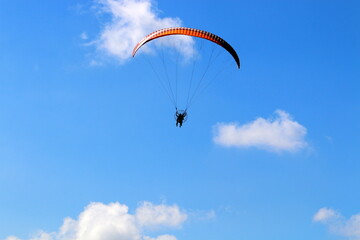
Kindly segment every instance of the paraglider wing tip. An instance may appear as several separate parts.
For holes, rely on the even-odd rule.
[[[237,62],[236,60],[237,64],[237,68],[240,69],[240,60],[237,56]]]
[[[135,55],[138,49],[138,45],[136,45],[133,50],[132,53],[132,57],[135,57]]]

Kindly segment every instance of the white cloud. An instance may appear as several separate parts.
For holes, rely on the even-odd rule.
[[[313,221],[322,223],[326,225],[332,233],[342,236],[349,238],[347,239],[360,240],[360,214],[354,215],[347,219],[341,215],[341,214],[334,210],[329,208],[322,208],[313,216]]]
[[[273,119],[258,118],[252,122],[243,125],[239,125],[236,123],[219,123],[214,128],[214,142],[222,146],[247,147],[256,147],[267,150],[279,152],[284,151],[296,151],[307,146],[307,144],[304,138],[307,131],[305,127],[293,120],[289,114],[282,110],[278,110],[275,112],[277,116]]]
[[[152,32],[159,29],[169,27],[177,27],[182,26],[182,22],[179,18],[161,17],[159,15],[160,11],[155,8],[153,0],[96,0],[102,8],[103,12],[107,13],[111,15],[111,21],[103,26],[99,39],[95,43],[98,49],[103,51],[108,54],[117,58],[120,62],[124,62],[127,59],[131,58],[131,54],[133,49],[138,42],[147,35]],[[168,37],[165,41],[158,41],[165,45],[176,49],[185,56],[191,56],[194,52],[192,38],[186,37],[180,37],[175,41]]]
[[[52,240],[55,235],[54,233],[48,233],[41,231],[39,232],[34,236],[29,240]]]
[[[10,236],[5,239],[6,240],[22,240],[14,236]]]
[[[137,208],[135,216],[137,221],[141,226],[148,227],[152,227],[165,226],[174,227],[179,226],[187,219],[187,215],[181,211],[177,205],[168,206],[163,204],[161,205],[155,205],[149,202],[143,202],[142,205]]]
[[[333,209],[327,208],[322,208],[314,215],[313,220],[317,222],[323,222],[323,223],[331,220],[332,219],[338,218],[339,214],[335,211]]]
[[[162,235],[152,238],[144,235],[144,226],[175,228],[179,227],[187,219],[187,215],[180,210],[178,206],[174,205],[170,206],[162,204],[160,205],[155,205],[149,202],[145,202],[137,208],[135,215],[129,213],[127,206],[116,202],[116,203],[105,204],[96,202],[89,204],[79,216],[78,219],[66,218],[63,223],[58,232],[49,233],[42,231],[38,232],[35,236],[32,236],[29,240],[113,240],[176,240],[176,237],[171,235]],[[6,238],[6,240],[21,240],[13,236]]]

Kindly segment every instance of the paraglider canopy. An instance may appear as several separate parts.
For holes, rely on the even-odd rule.
[[[225,40],[214,34],[202,30],[190,28],[182,27],[177,27],[173,28],[166,28],[158,30],[152,33],[151,33],[144,38],[135,46],[133,50],[132,55],[134,57],[136,53],[140,48],[142,46],[148,42],[161,37],[173,35],[184,35],[196,37],[206,39],[211,41],[221,46],[222,47],[231,54],[234,59],[236,63],[238,68],[240,68],[240,60],[236,52],[231,45],[226,42]]]

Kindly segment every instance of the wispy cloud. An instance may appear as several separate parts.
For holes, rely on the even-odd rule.
[[[5,239],[6,240],[20,240],[20,239],[14,236],[10,236]]]
[[[82,32],[80,35],[80,38],[83,40],[87,40],[88,38],[88,36],[86,32]]]
[[[353,215],[348,220],[338,212],[330,208],[321,208],[313,217],[313,221],[322,223],[327,226],[332,233],[335,234],[346,237],[353,240],[360,240],[360,214]]]
[[[219,123],[214,128],[214,142],[223,146],[244,148],[242,147],[255,147],[271,151],[279,152],[286,151],[296,151],[308,145],[304,139],[307,132],[306,128],[295,121],[292,118],[289,114],[282,110],[276,110],[276,118],[271,118],[265,119],[260,117],[252,122],[242,125],[235,123]]]
[[[139,240],[176,240],[176,237],[172,235],[160,235],[154,238],[144,235],[144,229],[151,230],[145,227],[157,228],[178,228],[187,220],[187,214],[182,211],[177,205],[155,205],[149,202],[144,202],[136,209],[135,214],[130,214],[127,206],[117,202],[108,204],[96,202],[88,205],[77,219],[67,218],[64,221],[58,232],[50,232],[40,231],[35,235],[28,239],[31,240],[101,240],[105,239],[109,240],[114,239]],[[19,238],[12,236],[5,240],[20,240]]]
[[[144,202],[137,208],[135,216],[137,221],[141,226],[146,227],[159,227],[163,226],[174,227],[180,226],[187,218],[187,214],[182,212],[176,204],[171,206],[162,204],[160,205],[155,205],[149,202]]]
[[[210,221],[216,219],[216,211],[214,210],[192,210],[194,211],[189,211],[188,214],[193,221]]]
[[[148,236],[144,237],[144,240],[177,240],[177,238],[171,235],[162,235],[160,236],[159,236],[155,238],[147,237]]]
[[[111,56],[116,57],[121,64],[127,59],[131,58],[132,50],[139,41],[148,34],[159,29],[169,27],[177,27],[182,26],[182,22],[180,18],[162,17],[160,16],[160,12],[154,5],[154,1],[150,0],[96,0],[103,12],[111,16],[111,21],[104,25],[99,38],[94,42],[98,49]],[[171,38],[169,38],[165,41],[160,41],[166,46],[171,47],[177,50],[185,56],[190,55],[194,53],[193,46],[194,43],[192,39],[188,37],[180,37],[175,41]]]

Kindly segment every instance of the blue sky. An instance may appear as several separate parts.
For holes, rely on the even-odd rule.
[[[360,99],[359,95],[360,61],[360,3],[356,1],[295,1],[291,0],[265,1],[203,1],[125,0],[80,1],[0,0],[0,240],[91,240],[106,239],[149,240],[214,239],[283,240],[360,239],[359,143]],[[220,35],[235,48],[241,60],[241,70],[231,69],[216,80],[189,110],[189,119],[181,129],[175,127],[173,106],[156,83],[156,78],[141,61],[152,54],[142,52],[133,59],[127,53],[133,49],[124,47],[156,28],[171,25],[199,28]]]

